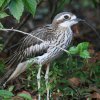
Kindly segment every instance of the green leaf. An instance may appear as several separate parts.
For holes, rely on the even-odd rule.
[[[27,10],[31,13],[33,14],[31,15],[34,15],[36,10],[37,4],[36,0],[23,0],[25,6]]]
[[[28,94],[22,93],[17,95],[23,98],[28,100],[32,100],[32,97]]]
[[[69,52],[71,54],[77,54],[78,53],[78,49],[75,47],[70,47]]]
[[[83,43],[79,43],[77,47],[77,48],[79,51],[80,52],[84,50],[87,50],[89,46],[89,43],[87,42],[81,42]]]
[[[13,85],[8,88],[8,89],[11,93],[13,91],[14,87]]]
[[[24,10],[24,6],[22,0],[12,0],[10,4],[9,5],[9,9],[12,15],[19,21],[21,16],[22,16],[22,14]]]
[[[0,22],[0,28],[4,28],[2,24]]]
[[[6,90],[0,90],[0,96],[3,97],[11,97],[15,95],[11,92]]]
[[[0,7],[1,7],[5,0],[0,0]]]
[[[4,10],[6,8],[4,7],[8,7],[7,6],[10,2],[12,0],[5,0],[3,4],[2,3],[2,8],[0,9]]]
[[[90,59],[90,55],[88,51],[86,50],[82,51],[84,52],[80,52],[80,57],[88,59],[89,57]]]
[[[4,12],[0,12],[0,19],[4,18],[5,17],[10,16],[8,14]]]

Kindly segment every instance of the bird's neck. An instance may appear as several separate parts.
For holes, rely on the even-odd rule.
[[[69,26],[64,26],[64,27],[59,25],[59,23],[54,23],[53,21],[52,26],[52,28],[55,30],[68,30],[72,32],[71,27]]]

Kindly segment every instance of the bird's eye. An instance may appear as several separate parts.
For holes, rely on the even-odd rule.
[[[68,19],[71,18],[67,15],[63,17],[66,19]]]

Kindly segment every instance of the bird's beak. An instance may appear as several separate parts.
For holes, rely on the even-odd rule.
[[[85,20],[78,18],[74,19],[71,20],[73,21],[78,21],[76,22],[84,21],[85,21]]]
[[[72,20],[79,22],[82,22],[86,24],[88,26],[95,32],[99,39],[100,39],[100,36],[98,32],[94,27],[93,25],[92,25],[87,21],[83,19],[77,18]],[[78,30],[78,28],[75,29]],[[77,32],[78,34],[78,31]]]

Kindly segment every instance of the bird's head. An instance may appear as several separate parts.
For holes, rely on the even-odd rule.
[[[66,27],[64,28],[69,27],[70,27],[78,23],[79,19],[73,14],[69,12],[64,12],[57,14],[54,19],[52,23],[54,26],[59,27]]]

